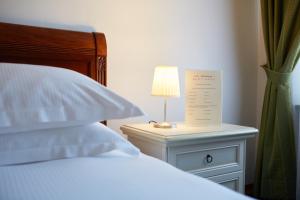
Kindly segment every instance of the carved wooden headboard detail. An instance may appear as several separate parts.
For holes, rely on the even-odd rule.
[[[44,65],[67,68],[84,74],[90,77],[104,85],[106,85],[106,67],[107,49],[105,35],[101,33],[82,32],[56,29],[20,25],[4,23],[0,23],[0,62],[33,64]]]

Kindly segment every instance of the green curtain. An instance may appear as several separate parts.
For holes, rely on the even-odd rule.
[[[258,146],[255,186],[255,193],[257,198],[266,199],[295,199],[296,195],[296,155],[294,131],[293,126],[290,81],[291,74],[296,64],[300,54],[300,0],[261,0],[261,8],[263,29],[267,58],[267,64],[263,67],[267,76],[267,82],[264,99]]]

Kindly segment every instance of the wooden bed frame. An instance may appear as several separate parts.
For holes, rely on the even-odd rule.
[[[92,78],[102,84],[106,86],[107,73],[106,67],[107,49],[105,35],[101,33],[97,33],[81,32],[64,30],[38,27],[3,23],[0,22],[0,62],[20,63],[44,65],[67,68],[79,72]]]

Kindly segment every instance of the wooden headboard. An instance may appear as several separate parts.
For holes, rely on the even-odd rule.
[[[37,27],[4,23],[0,23],[0,62],[20,63],[44,65],[67,68],[84,74],[90,77],[104,85],[106,85],[106,67],[107,49],[105,36],[101,33],[94,33],[72,31]]]

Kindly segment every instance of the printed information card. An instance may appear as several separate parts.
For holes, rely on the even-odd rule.
[[[212,127],[220,128],[222,123],[222,71],[210,71],[190,70],[186,70],[185,81],[185,123],[187,126],[202,127]]]

